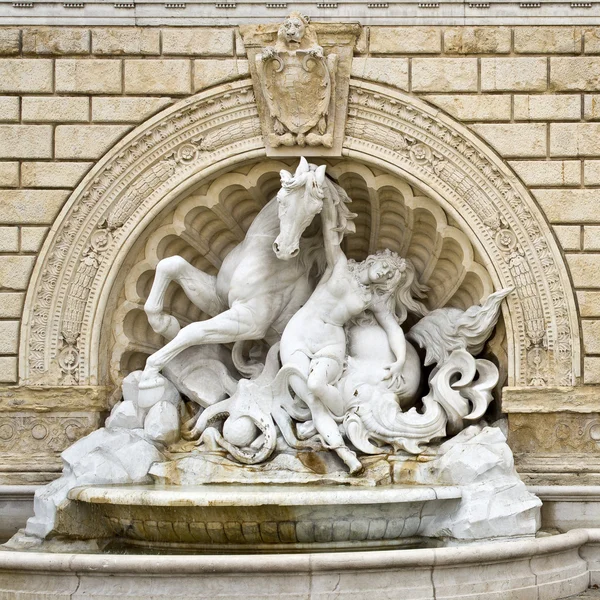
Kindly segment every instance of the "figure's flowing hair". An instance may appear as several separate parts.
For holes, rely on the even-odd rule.
[[[411,259],[402,258],[395,252],[388,249],[381,250],[370,256],[360,263],[349,261],[348,267],[354,271],[364,268],[368,268],[374,263],[385,260],[394,267],[393,277],[380,283],[372,283],[370,287],[374,293],[372,304],[381,306],[383,303],[389,313],[395,316],[400,326],[407,318],[409,313],[422,317],[430,312],[421,300],[426,297],[426,292],[430,289],[419,282],[417,274]],[[369,311],[362,314],[353,321],[357,324],[366,324],[374,321],[373,312]]]

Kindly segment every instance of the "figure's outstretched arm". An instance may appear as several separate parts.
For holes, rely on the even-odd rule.
[[[389,344],[396,358],[395,362],[387,367],[388,373],[386,379],[392,378],[395,385],[399,376],[403,380],[402,372],[406,357],[406,342],[403,330],[396,320],[394,316],[390,311],[383,307],[371,307],[377,320],[386,333]]]

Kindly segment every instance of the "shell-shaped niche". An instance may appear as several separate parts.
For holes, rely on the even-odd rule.
[[[128,373],[143,366],[148,355],[165,343],[149,326],[143,307],[151,288],[157,263],[164,258],[179,254],[193,265],[209,274],[216,274],[227,253],[242,240],[256,215],[280,188],[280,169],[294,170],[295,162],[264,160],[221,175],[195,189],[155,223],[129,264],[133,266],[129,269],[119,290],[111,328],[111,376],[116,384]],[[346,191],[352,200],[351,209],[356,214],[356,233],[344,240],[344,250],[349,258],[360,260],[380,249],[389,248],[412,261],[422,283],[430,288],[426,303],[430,309],[446,306],[465,308],[478,303],[494,291],[492,280],[467,236],[449,217],[437,202],[416,190],[402,179],[351,160],[327,161],[327,171]],[[165,311],[175,316],[182,325],[207,318],[185,295],[181,288],[171,283],[166,293]]]

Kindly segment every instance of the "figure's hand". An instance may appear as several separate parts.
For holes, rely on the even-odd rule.
[[[384,376],[384,380],[390,380],[390,384],[394,387],[399,387],[397,386],[402,385],[406,382],[402,373],[404,367],[404,363],[397,361],[385,367],[386,374]]]

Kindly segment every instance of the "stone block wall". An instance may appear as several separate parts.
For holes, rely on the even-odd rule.
[[[180,99],[224,81],[248,76],[248,66],[241,38],[234,27],[22,27],[0,28],[0,384],[7,387],[18,382],[18,339],[23,302],[36,257],[50,227],[70,194],[97,159],[138,124]],[[496,149],[533,193],[551,225],[565,254],[580,309],[583,346],[582,382],[590,386],[584,402],[600,406],[594,385],[600,383],[600,27],[391,27],[365,27],[356,46],[352,76],[395,86],[414,94],[447,112]]]

